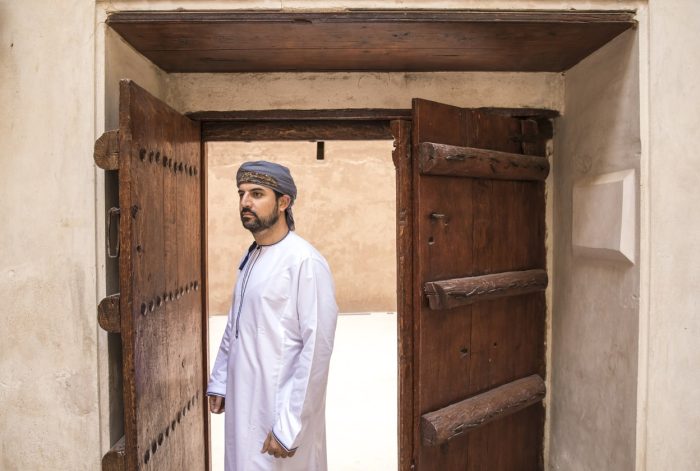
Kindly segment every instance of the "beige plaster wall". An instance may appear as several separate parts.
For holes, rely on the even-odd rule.
[[[290,168],[299,192],[294,207],[296,232],[315,246],[328,261],[335,280],[337,301],[341,312],[396,311],[395,172],[391,157],[393,141],[330,141],[325,143],[325,160],[316,160],[316,143],[306,142],[208,143],[207,148],[208,165],[209,293],[211,314],[227,314],[231,300],[232,287],[238,273],[237,267],[242,255],[252,242],[252,235],[241,226],[238,210],[238,199],[235,175],[241,162],[264,159],[280,163]]]
[[[641,365],[640,375],[645,379],[640,385],[645,391],[642,411],[648,412],[641,442],[647,452],[641,459],[640,469],[655,470],[683,470],[700,469],[700,449],[696,437],[700,437],[700,410],[695,406],[700,400],[700,301],[700,183],[699,160],[696,143],[700,128],[700,85],[697,78],[700,73],[700,57],[697,46],[700,42],[700,3],[694,0],[651,0],[649,7],[649,158],[647,170],[649,199],[648,242],[642,262],[648,267],[648,276],[643,281],[644,292],[649,294],[646,304],[648,354],[647,363]]]
[[[221,110],[360,108],[411,108],[411,98],[423,98],[466,107],[494,106],[509,107],[532,107],[560,109],[563,104],[563,76],[557,73],[476,73],[442,72],[438,73],[284,73],[260,74],[171,74],[168,79],[168,101],[180,111]]]
[[[635,31],[628,31],[567,72],[565,82],[565,115],[557,121],[554,146],[553,180],[554,184],[554,250],[550,403],[551,407],[550,452],[550,468],[556,470],[635,470],[637,356],[640,270],[638,265],[574,253],[572,249],[572,202],[573,185],[590,177],[633,168],[639,174],[641,145],[640,138],[638,45]]]
[[[0,469],[9,471],[54,469],[95,470],[100,464],[100,417],[98,407],[98,376],[96,307],[95,172],[92,160],[94,133],[94,3],[87,1],[26,1],[0,1],[0,157],[2,164],[0,178],[0,297],[3,301],[0,317]]]

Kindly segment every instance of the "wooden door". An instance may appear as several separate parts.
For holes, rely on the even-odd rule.
[[[206,327],[203,299],[201,221],[202,156],[199,124],[183,116],[130,81],[125,80],[120,83],[120,127],[118,133],[112,133],[111,143],[118,146],[116,168],[119,173],[119,270],[120,292],[116,301],[118,320],[111,322],[111,329],[121,333],[123,362],[124,437],[118,453],[108,453],[103,460],[103,469],[125,465],[125,469],[182,470],[202,470],[208,467],[207,446],[207,416],[205,395]]]
[[[541,140],[525,138],[534,122],[486,111],[464,109],[418,99],[413,102],[411,182],[413,222],[411,242],[413,258],[412,348],[401,353],[402,373],[411,375],[412,397],[402,397],[401,411],[411,402],[411,437],[402,432],[401,446],[410,448],[412,457],[401,456],[402,467],[423,471],[478,470],[541,470],[544,420],[545,334],[546,309],[544,292],[547,282],[545,259],[545,209],[544,180],[549,170]],[[406,432],[407,415],[402,415],[402,430]],[[408,384],[409,378],[401,378],[401,385]]]

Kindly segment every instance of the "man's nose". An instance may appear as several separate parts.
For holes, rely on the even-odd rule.
[[[249,209],[251,206],[251,201],[248,195],[244,194],[241,199],[240,205],[241,203],[241,208],[244,208]]]

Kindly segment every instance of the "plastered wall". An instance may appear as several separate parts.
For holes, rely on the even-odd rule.
[[[638,50],[635,30],[620,36],[567,72],[565,76],[565,114],[556,123],[553,166],[554,196],[554,250],[550,403],[551,407],[550,466],[552,470],[635,470],[637,360],[640,266],[624,261],[611,261],[603,251],[592,249],[583,254],[573,251],[572,239],[574,211],[581,208],[572,208],[574,184],[604,174],[631,169],[639,174],[641,146],[639,123],[639,95]],[[605,231],[605,209],[616,202],[603,199],[603,205],[590,215],[594,228]],[[633,219],[632,230],[639,230]]]
[[[316,160],[316,144],[308,142],[211,143],[207,145],[208,174],[209,284],[210,314],[228,314],[233,284],[238,274],[238,261],[253,240],[251,234],[241,226],[235,174],[242,162],[261,159],[273,161],[289,167],[298,189],[298,196],[294,206],[296,233],[310,242],[322,253],[329,263],[336,287],[336,299],[341,313],[396,311],[396,223],[395,172],[391,157],[393,142],[389,141],[326,141],[324,160]]]
[[[53,469],[96,470],[100,454],[98,390],[97,327],[96,319],[95,172],[91,157],[94,134],[94,4],[85,1],[53,2],[29,1],[0,1],[0,162],[0,297],[3,303],[0,315],[0,469],[9,471]]]
[[[552,109],[559,109],[563,102],[563,77],[556,73],[477,73],[441,72],[437,73],[285,73],[263,74],[169,74],[168,101],[180,111],[219,110],[361,108],[411,108],[411,98],[423,98],[466,107],[494,106],[509,107],[536,107]]]
[[[700,173],[696,141],[700,130],[700,116],[697,105],[700,101],[700,86],[697,79],[700,69],[700,57],[696,46],[700,43],[700,3],[693,0],[654,0],[649,5],[649,136],[648,187],[647,252],[642,261],[646,269],[642,284],[644,292],[649,294],[644,306],[642,333],[647,337],[639,344],[645,348],[640,367],[643,408],[648,413],[646,422],[640,429],[642,452],[640,462],[645,463],[647,470],[683,470],[700,469],[700,448],[695,437],[700,436],[700,410],[695,406],[700,400],[700,301],[700,213],[697,206],[700,201]]]

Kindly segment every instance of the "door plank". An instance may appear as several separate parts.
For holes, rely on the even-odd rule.
[[[540,157],[467,147],[454,146],[427,142],[420,143],[418,157],[421,173],[428,175],[462,176],[466,177],[508,180],[545,180],[549,172],[549,162],[544,158]]]
[[[547,287],[548,279],[545,269],[528,270],[507,272],[479,276],[427,282],[424,289],[427,296],[430,308],[434,310],[448,309],[473,303],[479,301],[520,295],[542,290]]]
[[[519,411],[542,400],[546,392],[544,380],[536,374],[514,381],[430,413],[424,414],[421,420],[421,428],[424,445],[436,446],[488,423]]]
[[[203,362],[201,293],[186,295],[186,285],[201,278],[199,256],[201,250],[200,235],[199,177],[194,172],[200,161],[200,126],[167,106],[129,80],[120,82],[119,176],[120,218],[120,312],[124,364],[125,448],[127,469],[134,470],[147,466],[156,469],[206,469],[203,416]]]

